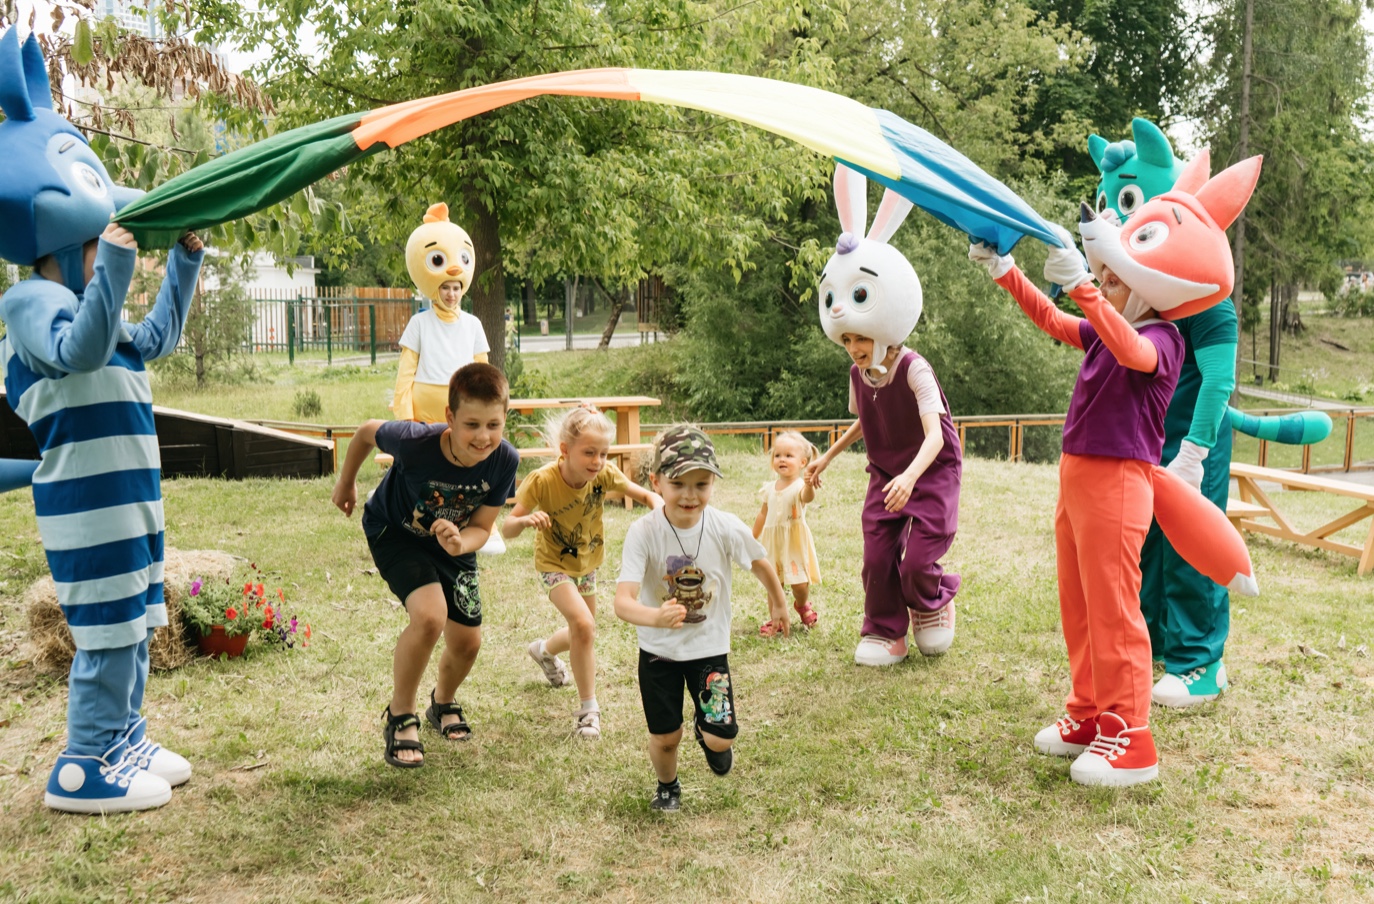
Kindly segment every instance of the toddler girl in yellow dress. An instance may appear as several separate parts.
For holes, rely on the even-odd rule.
[[[771,466],[778,479],[763,484],[760,493],[763,503],[753,526],[753,535],[761,541],[783,585],[792,587],[794,606],[804,626],[810,627],[818,621],[818,615],[809,602],[810,583],[820,581],[818,562],[812,537],[805,520],[805,507],[815,498],[815,489],[801,479],[806,466],[817,454],[817,448],[794,430],[780,432],[774,439],[771,454]],[[775,633],[772,621],[765,621],[760,628],[761,635],[771,636]]]

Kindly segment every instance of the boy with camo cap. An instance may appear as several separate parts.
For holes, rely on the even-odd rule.
[[[650,736],[649,755],[659,782],[650,809],[661,811],[679,810],[681,789],[677,774],[678,747],[682,736],[682,698],[684,686],[693,698],[695,736],[713,773],[723,776],[733,767],[732,745],[738,731],[729,661],[731,614],[731,563],[750,570],[766,590],[774,629],[789,634],[789,617],[782,587],[764,549],[740,518],[709,506],[716,478],[722,476],[710,438],[693,425],[672,425],[655,439],[652,464],[652,488],[664,499],[664,506],[636,521],[626,534],[615,598],[615,615],[637,627],[640,651],[638,671],[641,697]]]

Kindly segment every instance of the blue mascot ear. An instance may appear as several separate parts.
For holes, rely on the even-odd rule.
[[[41,48],[35,34],[31,33],[23,45],[22,56],[23,70],[30,100],[34,109],[53,110],[54,106],[51,89]]]
[[[1132,120],[1132,133],[1137,149],[1137,153],[1142,161],[1165,170],[1171,169],[1174,165],[1175,160],[1172,148],[1167,137],[1159,127],[1145,119],[1137,117]]]
[[[25,62],[21,54],[17,28],[11,27],[0,39],[0,108],[8,119],[18,122],[33,121],[34,111],[30,97]],[[52,99],[49,92],[49,104]]]
[[[1104,173],[1103,164],[1103,159],[1108,143],[1104,138],[1096,134],[1091,134],[1088,139],[1088,147],[1090,156],[1100,173]]]

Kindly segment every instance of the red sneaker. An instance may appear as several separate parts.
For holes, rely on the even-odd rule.
[[[1098,729],[1096,737],[1071,765],[1070,774],[1072,780],[1081,784],[1117,787],[1124,787],[1158,779],[1158,756],[1148,724],[1130,729],[1123,718],[1112,712],[1103,712],[1098,717]]]
[[[1081,723],[1066,714],[1055,723],[1039,731],[1034,739],[1035,749],[1044,754],[1058,756],[1076,756],[1082,753],[1097,736],[1097,717],[1091,717]]]

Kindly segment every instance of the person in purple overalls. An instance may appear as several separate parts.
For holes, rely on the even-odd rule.
[[[865,441],[870,479],[863,510],[864,552],[862,575],[865,591],[864,620],[854,662],[871,666],[893,665],[906,659],[908,627],[921,654],[934,656],[948,651],[956,634],[954,598],[961,584],[959,575],[945,572],[938,561],[948,552],[956,533],[963,453],[942,391],[927,360],[902,345],[914,328],[922,308],[921,285],[912,265],[887,242],[910,210],[911,204],[888,190],[867,236],[859,239],[865,226],[866,188],[864,177],[842,165],[836,165],[835,194],[843,232],[820,280],[820,317],[827,336],[844,347],[852,359],[849,408],[859,419],[806,470],[807,483],[819,487],[820,475],[836,456],[860,437]]]

